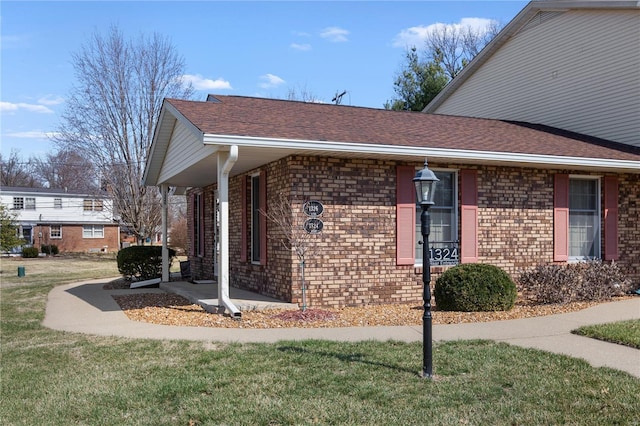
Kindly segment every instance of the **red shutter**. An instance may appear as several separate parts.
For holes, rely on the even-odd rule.
[[[473,263],[478,261],[478,205],[477,182],[477,170],[460,170],[461,190],[461,236],[460,259],[461,263]]]
[[[260,214],[259,220],[260,236],[260,265],[267,265],[267,218],[265,214]],[[267,182],[266,171],[261,171],[259,181],[259,210],[266,212],[267,210]]]
[[[205,199],[204,193],[198,195],[198,204],[199,226],[199,255],[204,256],[205,254],[205,230],[204,197]]]
[[[195,256],[196,250],[195,244],[197,239],[196,238],[196,210],[195,194],[191,193],[190,196],[190,204],[191,210],[190,221],[191,225],[189,234],[190,238],[189,251],[191,256]]]
[[[415,175],[415,168],[410,166],[397,166],[396,193],[396,241],[397,265],[415,265],[415,255],[416,215],[415,187],[412,181]]]
[[[616,176],[604,177],[604,241],[605,247],[604,260],[618,260],[619,256],[618,247],[618,181]]]
[[[554,261],[568,261],[569,255],[569,175],[565,174],[556,174],[554,178]]]
[[[240,193],[241,199],[241,222],[240,255],[240,262],[247,262],[247,257],[248,253],[247,249],[248,241],[248,233],[247,210],[247,176],[245,175],[241,177],[241,189]]]

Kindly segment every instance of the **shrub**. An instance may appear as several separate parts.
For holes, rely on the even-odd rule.
[[[524,296],[541,304],[561,304],[568,303],[575,300],[575,288],[579,278],[577,269],[554,264],[547,265],[539,265],[531,270],[522,273],[519,277],[518,282]]]
[[[463,311],[467,312],[478,311],[492,311],[509,310],[514,306],[517,294],[515,285],[509,275],[501,269],[493,265],[483,264],[462,264],[447,270],[436,281],[434,293],[438,309],[448,311]]]
[[[37,258],[39,254],[38,248],[34,247],[23,247],[22,252],[22,257],[25,258]]]
[[[539,265],[532,269],[521,273],[518,279],[519,286],[524,296],[541,304],[563,304],[578,301],[599,301],[627,293],[631,290],[631,282],[616,263],[607,263],[600,260],[593,261],[574,263],[566,265],[551,264],[547,265]]]
[[[125,278],[130,279],[134,277],[143,280],[161,277],[162,273],[162,247],[158,246],[130,246],[119,251],[117,257],[117,263],[119,271]],[[171,262],[175,255],[175,250],[169,248],[169,261]]]
[[[59,253],[59,249],[57,245],[52,244],[50,245],[42,245],[41,247],[41,251],[43,254],[52,255],[58,255]]]

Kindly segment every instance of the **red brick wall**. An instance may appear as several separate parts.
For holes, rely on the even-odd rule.
[[[307,302],[308,306],[340,306],[404,302],[420,304],[422,300],[421,271],[413,266],[396,266],[395,181],[397,162],[391,161],[294,156],[266,165],[268,200],[274,200],[279,192],[289,193],[295,204],[294,211],[300,211],[300,204],[309,199],[321,201],[325,207],[323,217],[324,229],[317,242],[318,254],[306,262]],[[454,165],[430,162],[430,168],[478,169],[478,262],[496,264],[515,277],[526,267],[553,262],[553,177],[555,173],[573,173],[569,170],[540,170],[528,168]],[[296,255],[282,245],[284,236],[274,223],[268,222],[268,261],[265,266],[240,261],[241,227],[241,175],[230,179],[230,284],[295,303],[302,303],[299,262]],[[640,286],[640,225],[637,219],[640,212],[640,178],[636,175],[618,175],[620,196],[619,217],[620,264]],[[199,278],[213,278],[212,232],[208,233],[204,258],[192,257],[192,271]],[[212,206],[213,187],[204,188],[207,210]],[[209,211],[205,216],[207,230],[211,229],[213,222]],[[444,268],[433,267],[432,280],[436,279]],[[247,191],[246,207],[250,207],[250,186]],[[421,162],[409,163],[419,169]],[[246,176],[262,171],[253,169]],[[192,214],[190,209],[187,216],[191,222]]]
[[[117,252],[119,249],[119,227],[116,225],[104,225],[104,238],[83,238],[83,225],[62,225],[62,238],[51,238],[51,225],[37,225],[34,229],[34,241],[37,246],[52,244],[58,246],[60,252],[85,252],[97,250],[105,250],[106,245],[106,252]],[[42,232],[42,239],[39,238],[39,232]]]

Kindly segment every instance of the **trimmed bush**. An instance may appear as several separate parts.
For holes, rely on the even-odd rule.
[[[525,297],[541,304],[564,304],[577,301],[599,301],[608,299],[612,297],[622,295],[631,291],[632,284],[615,262],[607,263],[599,260],[575,263],[564,265],[553,264],[539,265],[532,269],[522,272],[518,279],[519,287]]]
[[[43,254],[52,255],[58,255],[59,253],[59,249],[57,245],[52,244],[50,245],[42,245],[41,247],[41,251]]]
[[[39,254],[38,248],[34,247],[24,247],[22,250],[22,257],[25,258],[37,258]]]
[[[516,287],[509,275],[501,269],[493,265],[485,264],[461,264],[445,271],[436,281],[434,293],[438,310],[471,312],[484,311],[504,311],[509,310],[514,306],[517,294]]]
[[[117,263],[119,271],[125,278],[129,279],[136,278],[142,280],[151,279],[161,277],[162,273],[162,246],[130,246],[119,251],[117,257]],[[168,248],[170,263],[176,254],[175,250]]]

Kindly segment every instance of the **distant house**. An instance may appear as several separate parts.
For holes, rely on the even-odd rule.
[[[56,245],[61,252],[104,252],[117,251],[119,247],[119,226],[113,219],[112,201],[107,197],[64,190],[43,188],[0,187],[0,202],[17,215],[16,219],[20,234],[28,246]]]
[[[165,100],[146,167],[145,184],[160,186],[165,197],[170,187],[187,188],[191,271],[195,278],[220,280],[222,303],[231,311],[234,304],[223,301],[229,284],[295,303],[301,301],[300,273],[297,257],[282,244],[283,233],[263,215],[282,192],[291,199],[295,215],[303,215],[302,204],[310,200],[321,202],[323,229],[317,236],[318,255],[306,265],[307,298],[314,306],[339,306],[420,301],[422,261],[417,210],[412,179],[427,157],[440,179],[432,215],[432,270],[434,278],[450,265],[467,262],[492,263],[516,276],[523,269],[540,264],[592,258],[615,259],[640,284],[640,149],[555,128],[494,120],[234,96],[210,96],[207,102]],[[580,223],[568,222],[576,214]]]

